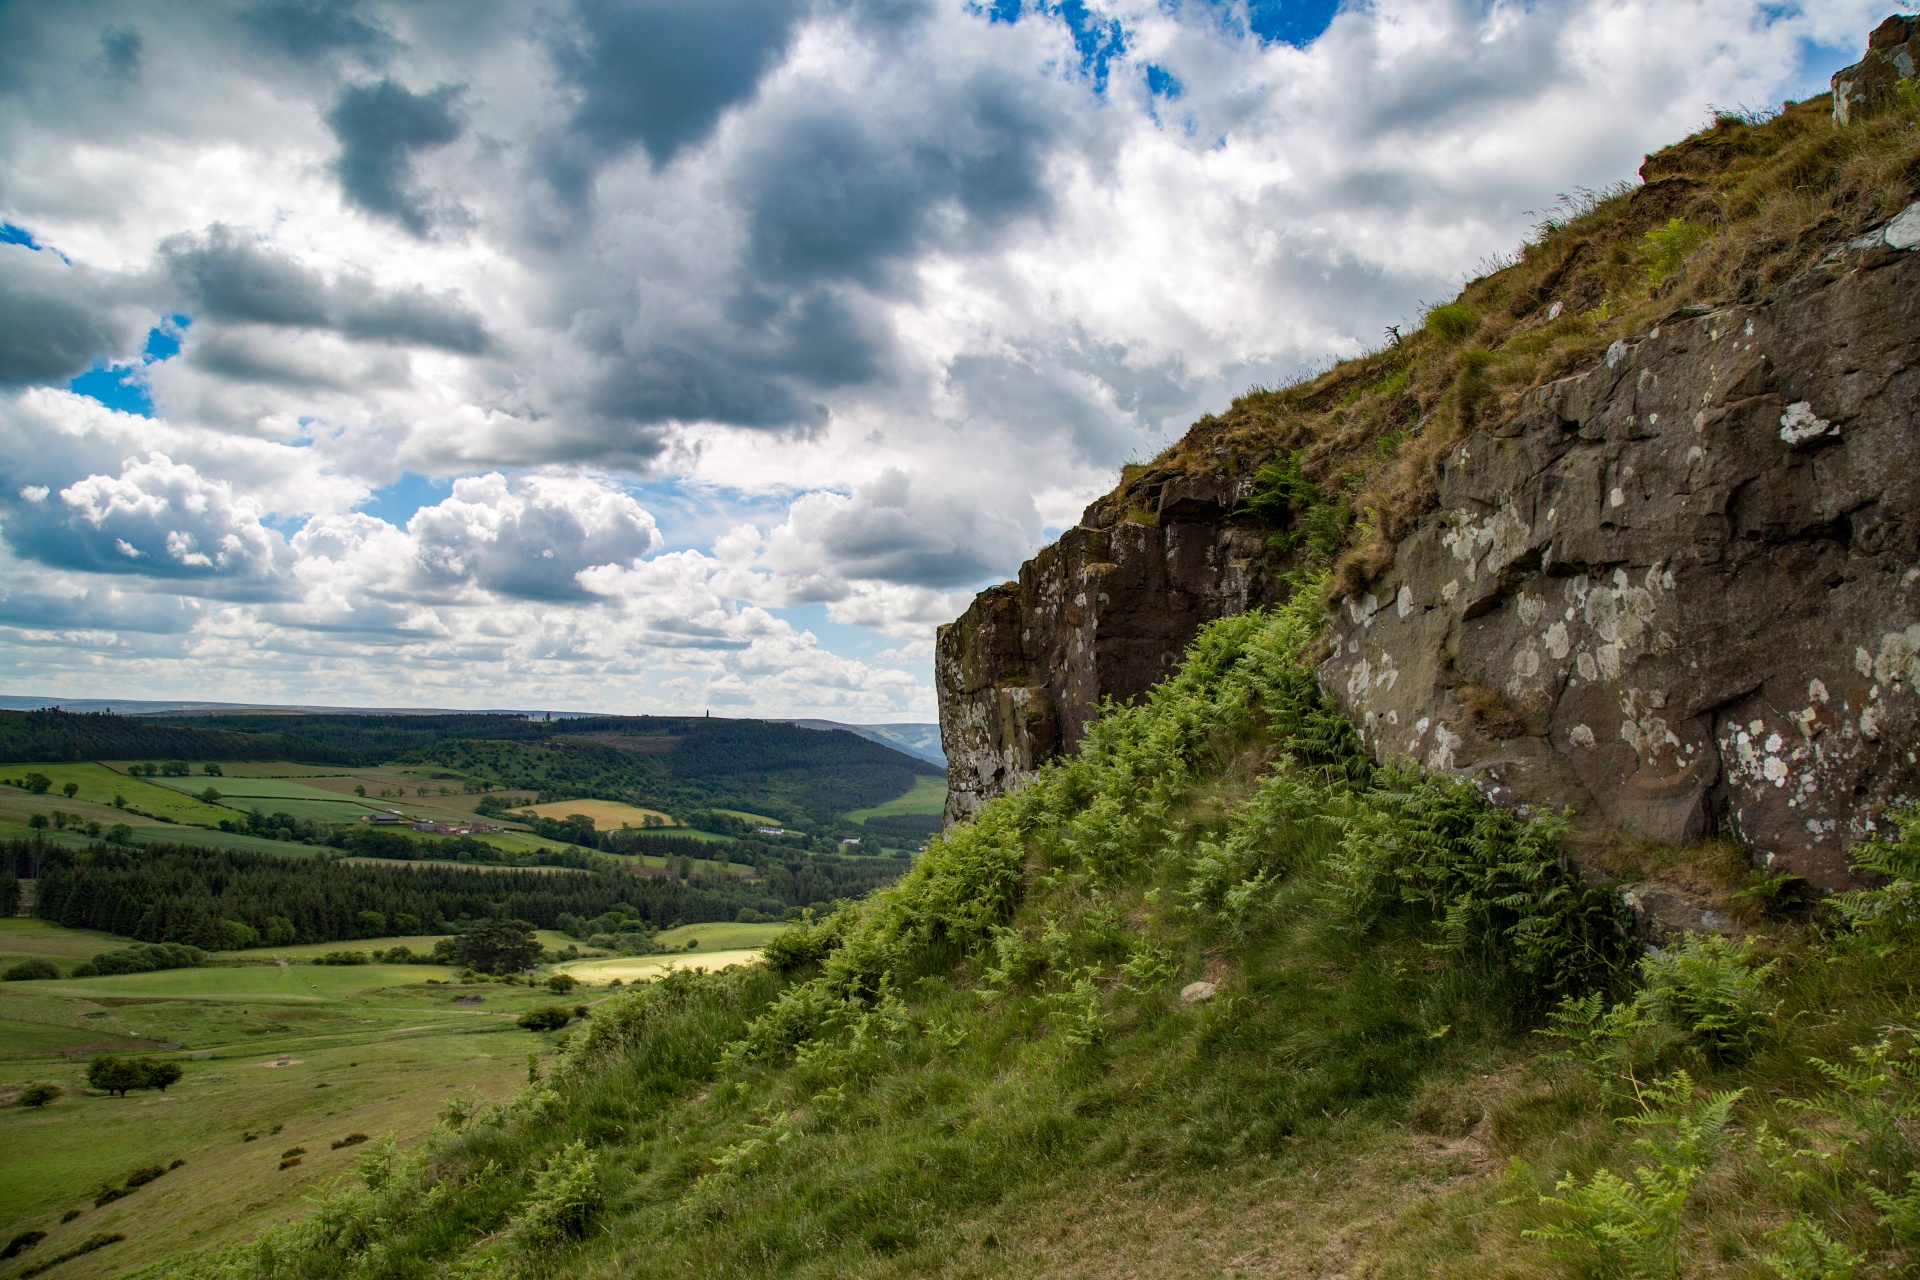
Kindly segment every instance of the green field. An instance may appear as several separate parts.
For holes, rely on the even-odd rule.
[[[235,961],[267,961],[272,958],[285,958],[297,961],[306,960],[334,951],[349,950],[372,952],[403,946],[416,953],[428,954],[441,939],[440,935],[406,935],[346,941],[220,952],[210,957],[215,963]],[[537,937],[548,949],[559,950],[570,944],[580,945],[568,936],[553,930],[536,930]],[[752,929],[764,926],[730,925],[721,928]],[[468,866],[472,865],[448,863],[439,865]]]
[[[751,813],[744,811],[731,809],[715,808],[713,812],[729,815],[750,823],[772,826],[783,826],[781,820],[764,815]]]
[[[350,1170],[364,1148],[332,1149],[330,1143],[355,1132],[410,1140],[427,1131],[444,1100],[472,1092],[500,1098],[524,1081],[528,1051],[550,1054],[554,1037],[525,1032],[513,1020],[522,1009],[554,1000],[549,992],[499,984],[429,987],[426,978],[452,979],[453,970],[431,966],[327,966],[254,963],[103,978],[0,984],[0,1099],[33,1081],[55,1082],[67,1092],[45,1109],[0,1108],[0,1239],[30,1228],[51,1232],[41,1258],[98,1232],[124,1232],[127,1241],[60,1266],[61,1278],[115,1275],[238,1238],[299,1212],[324,1181]],[[142,1092],[125,1099],[89,1095],[83,1085],[86,1049],[153,1051],[161,1043],[187,1069],[185,1079],[164,1094]],[[28,919],[0,920],[0,953],[79,960],[126,941]],[[94,1192],[138,1166],[185,1159],[184,1167],[104,1208],[91,1208]],[[402,943],[429,950],[433,938],[399,938],[284,949],[301,953]],[[297,1145],[308,1149],[298,1166],[279,1170],[281,1152]],[[74,1223],[59,1224],[63,1211],[84,1209]],[[453,1005],[460,995],[480,997],[478,1005]],[[565,944],[558,934],[542,933],[549,946]]]
[[[849,812],[847,816],[851,820],[864,823],[868,817],[905,814],[924,815],[938,815],[944,811],[947,789],[944,779],[930,776],[917,776],[912,788],[905,794],[878,806]]]
[[[722,922],[688,925],[664,931],[657,935],[656,942],[660,950],[676,950],[685,947],[689,941],[697,941],[700,951],[751,949],[760,949],[776,934],[791,926],[779,923],[743,923]]]
[[[78,787],[74,800],[87,802],[120,821],[120,816],[113,802],[116,796],[124,798],[129,809],[194,825],[215,825],[221,818],[232,819],[242,816],[239,810],[203,803],[179,789],[142,778],[131,778],[99,763],[48,763],[0,766],[0,778],[21,779],[34,771],[52,779],[52,790],[37,796],[12,788],[14,796],[24,798],[36,812],[50,812],[54,807],[74,811],[74,804],[61,792],[69,781]],[[223,780],[195,778],[175,781],[198,783],[190,789],[196,793]]]

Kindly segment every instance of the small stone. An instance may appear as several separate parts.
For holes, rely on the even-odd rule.
[[[1180,998],[1183,1002],[1192,1003],[1205,1001],[1213,997],[1216,992],[1216,987],[1214,983],[1203,981],[1196,981],[1185,986],[1180,993]]]

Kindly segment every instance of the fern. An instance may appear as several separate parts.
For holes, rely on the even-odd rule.
[[[1799,1217],[1768,1235],[1779,1243],[1779,1252],[1762,1254],[1758,1259],[1775,1274],[1787,1280],[1854,1280],[1856,1270],[1865,1260],[1865,1255],[1852,1253],[1831,1238],[1819,1224],[1808,1218]]]

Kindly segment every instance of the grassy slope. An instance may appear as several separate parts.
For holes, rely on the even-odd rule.
[[[847,816],[851,821],[864,822],[868,817],[898,814],[938,814],[943,811],[947,790],[942,778],[920,777],[915,779],[912,789],[903,795],[879,805],[849,812]]]
[[[227,1262],[241,1276],[415,1275],[457,1263],[467,1274],[909,1276],[1323,1274],[1474,1277],[1578,1274],[1522,1232],[1559,1219],[1502,1174],[1512,1160],[1544,1179],[1633,1163],[1632,1133],[1611,1118],[1636,1110],[1583,1067],[1546,1058],[1532,1028],[1555,994],[1624,979],[1608,896],[1583,889],[1554,863],[1554,832],[1484,808],[1469,792],[1364,767],[1338,722],[1316,710],[1309,671],[1294,655],[1316,630],[1311,601],[1277,617],[1230,620],[1208,630],[1183,673],[1143,708],[1110,715],[1081,753],[934,845],[905,881],[770,952],[775,963],[708,977],[686,974],[603,1004],[554,1081],[467,1130],[442,1129],[423,1154],[373,1191],[344,1190],[323,1215]],[[1779,1100],[1815,1092],[1814,1055],[1835,1060],[1911,1007],[1909,953],[1822,942],[1801,925],[1750,920],[1785,962],[1769,996],[1786,1002],[1757,1058],[1713,1057],[1677,1038],[1644,1076],[1686,1065],[1712,1086],[1750,1087],[1739,1127],[1807,1121]],[[1761,1275],[1755,1256],[1797,1208],[1792,1186],[1742,1137],[1688,1196],[1679,1237],[1688,1275]],[[575,1141],[593,1154],[603,1204],[579,1243],[528,1240],[541,1176]],[[1862,1194],[1800,1202],[1859,1251],[1897,1261]],[[1201,977],[1218,985],[1212,1000],[1185,1003],[1178,992]]]
[[[68,1091],[47,1109],[0,1109],[0,1236],[34,1226],[54,1234],[26,1263],[100,1232],[123,1232],[127,1242],[62,1266],[61,1276],[107,1276],[246,1233],[303,1211],[306,1199],[351,1163],[356,1150],[330,1150],[330,1142],[354,1131],[409,1140],[428,1131],[442,1102],[469,1090],[500,1097],[524,1078],[527,1051],[550,1052],[549,1040],[518,1029],[509,1014],[553,998],[543,992],[487,984],[478,1008],[449,1006],[458,989],[417,986],[422,976],[449,977],[446,969],[390,966],[331,967],[250,965],[97,979],[0,985],[0,1087],[50,1079]],[[55,1056],[63,1047],[181,1042],[187,1076],[164,1096],[139,1092],[124,1100],[86,1094],[81,1084],[85,1063]],[[98,950],[97,935],[20,928],[40,921],[0,921],[0,949],[57,953],[63,959]],[[187,1166],[105,1209],[88,1208],[95,1190],[140,1165],[185,1158]],[[279,1155],[295,1144],[309,1149],[299,1166],[281,1172]],[[70,1206],[87,1212],[63,1227],[58,1216]],[[289,1068],[266,1068],[284,1052],[295,1060]]]

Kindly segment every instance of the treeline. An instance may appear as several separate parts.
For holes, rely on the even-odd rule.
[[[254,944],[282,945],[338,941],[397,933],[447,933],[474,919],[512,918],[555,929],[562,915],[590,920],[623,905],[652,927],[739,919],[743,910],[776,919],[792,908],[823,905],[868,891],[905,870],[905,860],[817,858],[767,863],[759,877],[644,877],[621,871],[490,870],[402,864],[358,864],[326,858],[287,859],[272,854],[155,844],[134,850],[98,844],[84,851],[38,845],[40,869],[34,915],[69,927],[97,929],[144,942],[177,942],[213,950]]]
[[[533,723],[520,715],[459,713],[435,715],[220,713],[158,717],[157,724],[184,724],[238,733],[296,735],[338,753],[339,762],[363,765],[384,763],[406,753],[451,738],[515,738],[523,736]]]
[[[321,742],[288,732],[242,733],[181,726],[103,713],[74,714],[56,710],[0,711],[0,763],[17,763],[111,759],[175,759],[191,761],[290,760],[311,763],[356,763]]]

